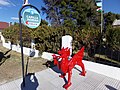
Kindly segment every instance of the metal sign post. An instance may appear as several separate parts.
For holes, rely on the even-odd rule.
[[[21,22],[21,18],[24,18],[21,15],[22,10],[24,9],[25,7],[29,7],[36,10],[39,13],[41,12],[36,7],[29,4],[27,5],[22,6],[21,9],[19,10],[19,26],[20,28],[19,29],[20,29],[20,46],[21,46],[21,59],[22,59],[22,76],[23,76],[23,87],[25,87],[25,74],[24,74],[24,55],[23,55],[23,40],[22,40],[22,22]],[[34,21],[36,21],[36,20],[33,20],[32,27],[31,27],[31,22],[30,22],[31,20],[30,21],[29,20],[27,21],[27,25],[30,22],[29,26],[28,26],[29,28],[37,28],[39,25],[41,21],[40,19],[42,18],[40,18],[38,19],[38,22],[36,22],[34,23]],[[35,25],[35,27],[33,27]],[[33,24],[35,24],[33,25]],[[38,25],[36,26],[36,25]],[[32,13],[33,14],[33,13]],[[38,15],[39,16],[39,15]],[[29,18],[30,19],[30,18]],[[32,18],[33,19],[33,18]],[[40,21],[39,20],[40,20]],[[30,26],[30,27],[29,26]]]

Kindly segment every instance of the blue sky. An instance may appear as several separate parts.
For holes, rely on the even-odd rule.
[[[23,0],[0,0],[0,21],[11,22],[18,22],[18,14],[19,10],[22,6],[23,4]],[[103,8],[105,12],[107,12],[111,11],[111,12],[120,14],[120,0],[102,0],[103,2]],[[42,5],[43,7],[44,5],[43,0],[29,0],[29,2],[30,4],[35,6],[40,10]],[[42,14],[42,11],[41,14],[42,19],[45,19],[45,15]]]
[[[23,4],[23,0],[0,0],[0,21],[9,22],[18,22],[18,13]],[[45,5],[44,4],[42,0],[28,0],[30,4],[36,6],[39,10],[42,8],[40,7]],[[42,14],[41,10],[40,13],[41,11],[40,15],[41,14],[42,19],[45,19],[45,15]]]
[[[103,2],[103,9],[105,12],[109,12],[110,11],[114,13],[120,14],[120,0],[102,0]]]

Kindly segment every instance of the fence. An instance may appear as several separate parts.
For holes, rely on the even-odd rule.
[[[84,59],[98,63],[104,64],[117,67],[120,67],[120,50],[118,49],[119,50],[114,50],[114,49],[104,44],[99,44],[98,46],[92,45],[91,46],[89,49],[87,47],[85,51],[85,55]]]

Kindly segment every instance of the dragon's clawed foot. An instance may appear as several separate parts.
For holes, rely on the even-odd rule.
[[[84,71],[80,73],[81,76],[85,76],[86,72],[87,71]]]
[[[64,78],[66,74],[62,74],[60,75],[59,76],[59,77]]]
[[[72,82],[68,83],[64,85],[63,84],[63,88],[67,89],[67,88],[71,86],[72,83],[70,83]]]

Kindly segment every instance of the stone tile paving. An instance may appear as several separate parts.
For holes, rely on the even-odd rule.
[[[62,71],[59,71],[57,67],[56,67],[51,68],[53,69],[49,68],[40,72],[36,72],[35,75],[30,75],[26,76],[25,81],[26,79],[26,85],[23,89],[22,84],[22,78],[21,78],[17,80],[15,80],[11,82],[3,84],[0,86],[0,90],[65,90],[62,86],[64,85],[67,80],[67,76],[63,79],[59,77],[59,76],[61,72]],[[104,76],[105,75],[98,74],[94,72],[88,71],[87,69],[87,73],[85,77],[79,75],[80,71],[80,70],[76,68],[71,72],[73,72],[72,77],[72,84],[68,90],[120,90],[120,81],[115,79]]]

